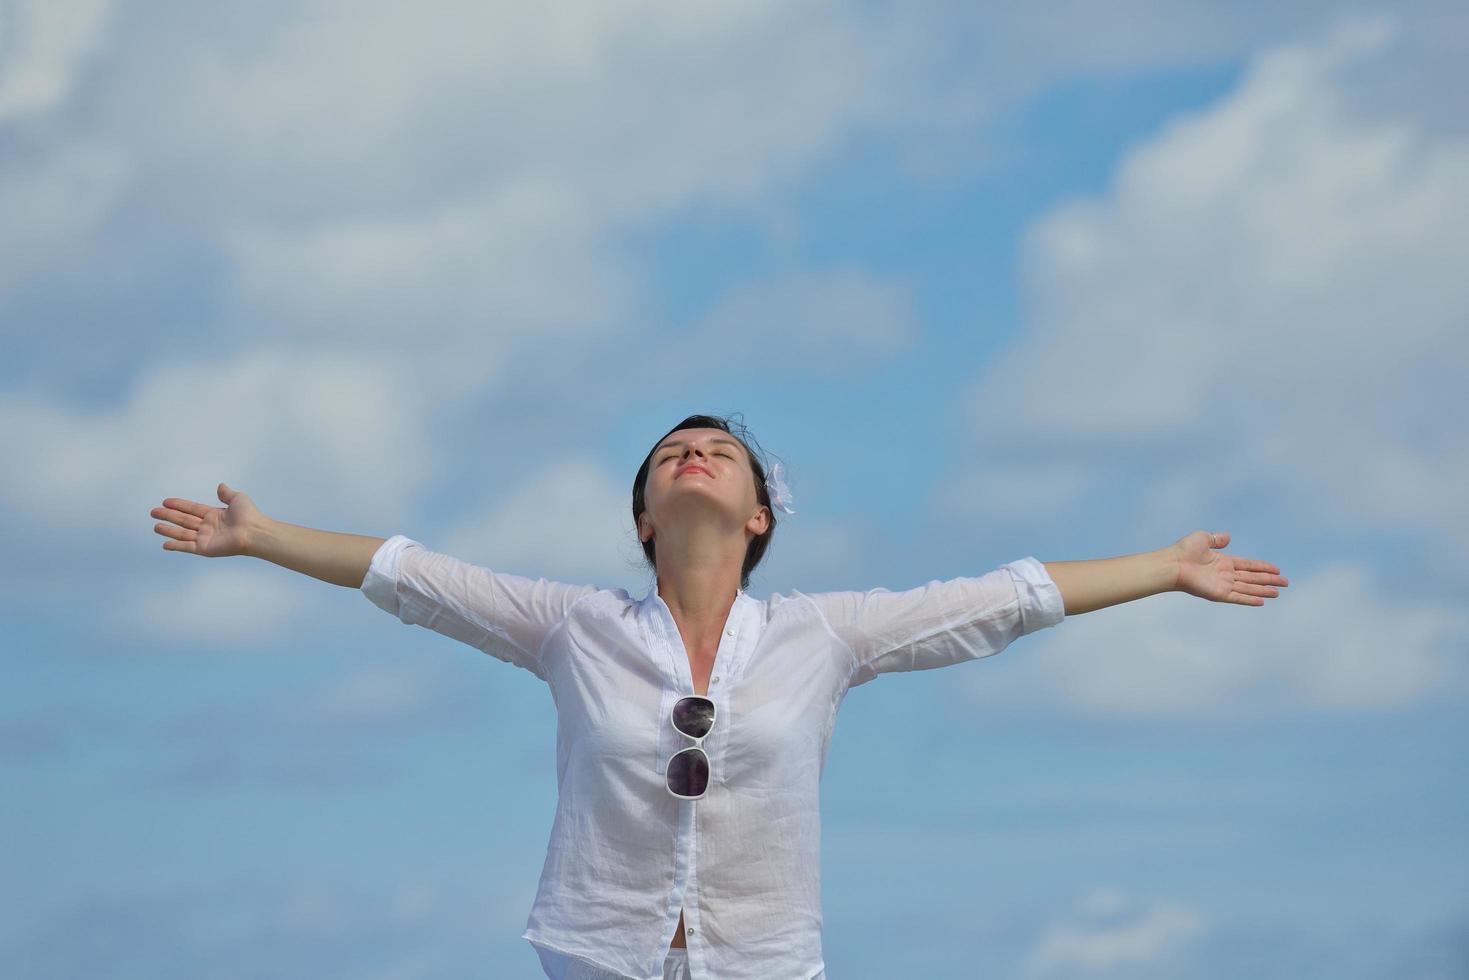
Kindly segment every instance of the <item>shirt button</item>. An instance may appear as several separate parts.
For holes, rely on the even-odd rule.
[[[731,637],[735,635],[735,631],[731,629],[726,631],[726,635]]]
[[[717,683],[720,679],[719,675],[714,675],[711,679],[711,681]]]
[[[695,929],[691,927],[686,928],[686,935],[695,935]]]

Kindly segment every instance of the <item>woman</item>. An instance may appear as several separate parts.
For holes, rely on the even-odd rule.
[[[1215,601],[1259,606],[1289,583],[1272,564],[1220,554],[1230,535],[1197,531],[1158,551],[1102,560],[1042,563],[1029,557],[978,577],[931,583],[913,590],[779,595],[757,601],[743,591],[774,534],[776,507],[791,512],[778,472],[769,479],[744,430],[714,416],[690,416],[655,443],[634,480],[632,517],[657,581],[646,595],[534,580],[470,565],[397,534],[389,539],[319,531],[269,519],[244,494],[220,483],[221,508],[170,497],[151,512],[166,549],[208,556],[251,555],[363,593],[403,622],[434,629],[533,673],[549,684],[558,710],[558,805],[538,891],[525,932],[550,978],[822,978],[818,786],[837,712],[848,690],[885,672],[936,668],[994,654],[1022,635],[1096,609],[1174,589]]]

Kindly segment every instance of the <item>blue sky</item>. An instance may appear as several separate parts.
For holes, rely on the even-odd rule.
[[[396,623],[360,596],[262,563],[164,552],[147,511],[169,495],[210,501],[221,479],[288,522],[418,541],[502,570],[647,590],[627,512],[631,478],[651,442],[687,413],[737,411],[789,471],[798,514],[782,524],[752,592],[912,586],[1032,555],[1046,562],[1151,551],[1197,529],[1232,532],[1230,552],[1277,562],[1292,586],[1261,609],[1165,595],[1072,618],[979,663],[885,678],[844,703],[823,782],[824,950],[832,977],[1442,979],[1469,972],[1466,551],[1469,145],[1462,59],[1469,19],[1452,4],[959,4],[521,5],[454,2],[372,5],[0,2],[0,379],[0,524],[7,538],[0,703],[0,975],[32,978],[535,977],[536,958],[522,939],[555,803],[553,704],[538,680],[443,637]]]

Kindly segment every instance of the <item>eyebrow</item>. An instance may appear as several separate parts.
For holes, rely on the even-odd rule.
[[[686,440],[673,440],[662,443],[653,451],[655,455],[665,449],[684,445]],[[716,437],[709,440],[711,443],[732,445],[743,449],[743,446],[737,441],[732,439],[720,437]]]

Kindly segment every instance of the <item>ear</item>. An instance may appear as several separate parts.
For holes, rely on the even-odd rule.
[[[646,511],[638,517],[638,535],[641,542],[648,542],[653,536],[653,527],[650,520],[648,519]]]
[[[746,529],[757,537],[766,533],[770,527],[771,513],[768,507],[761,505],[746,523]]]

